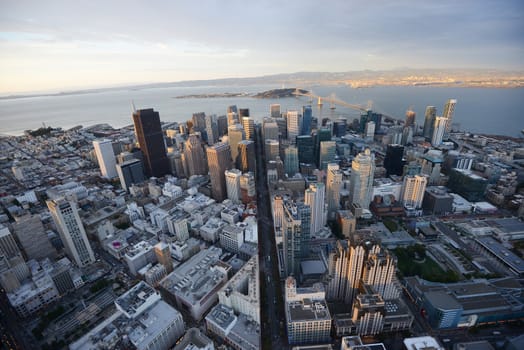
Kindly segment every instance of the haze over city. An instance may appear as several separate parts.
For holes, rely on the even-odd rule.
[[[524,69],[524,30],[523,5],[521,1],[447,1],[431,2],[409,1],[333,1],[320,3],[316,1],[264,1],[256,2],[234,1],[205,1],[200,3],[152,1],[44,1],[3,1],[0,8],[0,93],[32,92],[141,83],[254,76],[302,71],[326,71],[387,70],[401,67],[418,68],[480,68],[519,70]]]

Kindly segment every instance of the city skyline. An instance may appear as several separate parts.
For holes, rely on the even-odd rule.
[[[61,1],[41,3],[29,1],[0,4],[3,14],[0,18],[0,73],[4,78],[0,86],[0,93],[40,91],[58,89],[114,86],[127,84],[255,76],[302,71],[388,70],[401,67],[420,68],[474,68],[523,69],[523,5],[517,1],[503,3],[486,1],[424,3],[405,1],[393,4],[386,2],[371,3],[334,1],[320,6],[312,2],[291,2],[283,4],[272,2],[249,4],[235,2],[221,3],[205,3],[203,7],[186,4],[142,3],[131,4],[115,2],[103,5],[105,11],[99,11],[101,3],[71,4]]]

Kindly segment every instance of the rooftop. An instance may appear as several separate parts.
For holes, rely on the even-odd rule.
[[[321,300],[313,301],[309,299],[303,299],[303,301],[295,301],[287,303],[286,308],[286,313],[288,317],[288,322],[311,321],[318,321],[331,320],[331,316],[329,310],[325,301]]]
[[[131,318],[136,316],[142,312],[148,307],[155,303],[158,300],[160,300],[160,296],[158,292],[146,283],[142,281],[136,285],[128,291],[115,300],[115,303],[118,309],[127,315],[126,316]]]
[[[501,260],[507,265],[515,272],[520,275],[524,274],[524,260],[519,257],[512,252],[494,239],[490,237],[481,237],[474,240],[481,245],[491,253]]]

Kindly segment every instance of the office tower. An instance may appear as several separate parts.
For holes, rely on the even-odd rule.
[[[374,136],[375,132],[375,123],[372,121],[370,121],[366,123],[364,134],[364,137],[369,140],[372,140]]]
[[[204,112],[200,112],[196,113],[193,113],[192,118],[193,128],[193,132],[196,131],[204,131],[206,127],[205,116],[206,118],[206,116]]]
[[[281,116],[281,108],[280,104],[271,104],[270,107],[270,114],[271,118],[280,118]]]
[[[238,110],[236,105],[232,105],[227,107],[226,113],[238,113]]]
[[[47,205],[65,248],[66,252],[70,259],[76,263],[79,267],[83,267],[94,262],[95,258],[86,234],[84,227],[80,218],[75,201],[69,201],[64,198],[59,198],[52,200],[48,200]]]
[[[352,212],[349,210],[339,210],[337,213],[337,219],[341,232],[342,235],[347,239],[351,239],[354,232],[355,232],[356,226],[356,219]]]
[[[311,133],[311,129],[312,119],[313,118],[312,113],[312,109],[310,105],[306,106],[303,106],[302,113],[302,126],[301,135],[308,135]]]
[[[279,117],[281,118],[274,118],[274,121],[277,123],[279,131],[279,135],[281,139],[286,139],[288,138],[287,125],[287,119],[285,118]]]
[[[375,167],[375,157],[368,148],[365,151],[358,154],[352,162],[352,168],[349,193],[351,204],[358,204],[361,208],[368,209],[372,198],[373,182]]]
[[[444,108],[442,116],[443,118],[447,118],[447,121],[443,137],[443,139],[447,140],[449,136],[453,122],[454,112],[457,101],[456,99],[449,99],[445,105]]]
[[[201,142],[199,138],[196,134],[190,134],[188,138],[184,144],[183,156],[186,163],[186,167],[187,171],[185,173],[188,178],[194,175],[207,175],[207,170],[205,157]]]
[[[133,117],[135,132],[138,143],[143,155],[145,173],[147,177],[161,177],[169,173],[169,169],[159,115],[160,114],[152,109],[143,109],[134,112]]]
[[[154,250],[156,257],[157,260],[159,264],[163,265],[166,270],[167,274],[171,273],[173,270],[173,263],[171,255],[171,250],[169,245],[163,242],[159,242],[154,246]]]
[[[241,200],[243,204],[247,204],[251,202],[256,200],[256,187],[255,178],[252,172],[244,173],[240,178],[240,184]]]
[[[404,127],[402,130],[401,146],[402,145],[407,145],[412,143],[413,141],[413,128],[411,127]]]
[[[267,139],[265,143],[265,152],[266,162],[268,162],[277,158],[275,157],[279,157],[279,141],[270,139]]]
[[[231,125],[232,126],[239,123],[240,121],[240,117],[239,119],[238,113],[234,112],[231,112],[227,113],[227,121],[228,129]]]
[[[299,163],[311,164],[315,164],[315,146],[313,137],[310,135],[301,135],[296,138],[296,146],[298,150],[298,159]]]
[[[320,144],[319,164],[321,170],[326,170],[329,163],[331,163],[335,162],[336,154],[336,142],[334,141],[321,141]]]
[[[254,139],[255,134],[254,123],[254,119],[253,119],[248,116],[246,117],[242,117],[242,124],[245,134],[245,139],[253,141]]]
[[[311,210],[311,228],[310,230],[311,234],[315,234],[321,230],[324,226],[324,209],[325,189],[325,185],[322,183],[314,183],[310,184],[309,188],[305,190],[305,196],[304,201],[306,205],[310,206]]]
[[[212,146],[214,143],[218,142],[219,134],[219,130],[216,115],[206,115],[205,120],[206,131],[207,135],[207,139],[208,145]]]
[[[339,208],[340,202],[340,191],[342,183],[342,174],[340,170],[339,165],[333,163],[327,165],[326,194],[328,210],[328,220],[334,220],[336,212]]]
[[[386,154],[384,160],[384,167],[386,170],[386,176],[395,175],[402,176],[404,162],[403,161],[404,147],[400,145],[396,144],[389,144],[386,150]]]
[[[292,143],[290,144],[295,144],[296,142],[296,137],[301,134],[302,124],[302,119],[300,114],[295,110],[291,110],[293,111],[287,111],[287,130],[288,140]]]
[[[340,119],[335,120],[333,124],[334,134],[337,137],[341,137],[345,135],[346,134],[347,126],[347,120],[343,118],[338,118]]]
[[[284,151],[285,156],[284,157],[285,173],[290,177],[294,176],[295,174],[299,172],[299,167],[298,148],[295,146],[288,146]]]
[[[129,189],[133,184],[137,184],[145,181],[144,171],[142,161],[133,158],[116,165],[117,173],[119,177],[121,186],[125,191],[129,191]]]
[[[113,151],[112,141],[107,139],[100,140],[94,140],[93,144],[99,167],[100,167],[101,175],[106,178],[110,179],[114,178],[118,176],[116,169],[116,159],[115,155]]]
[[[264,120],[263,125],[263,135],[264,141],[268,139],[280,140],[279,139],[279,131],[278,124],[275,122],[271,120]]]
[[[403,183],[401,199],[405,207],[409,207],[417,209],[421,208],[424,195],[427,183],[427,177],[420,175],[416,175],[412,176],[405,176]]]
[[[222,116],[218,116],[216,120],[217,122],[218,135],[215,141],[218,142],[218,139],[223,136],[227,134],[228,124],[228,120],[226,115],[220,115]]]
[[[241,141],[246,139],[245,136],[245,132],[242,126],[242,125],[237,123],[228,127],[228,140],[230,147],[231,151],[231,156],[233,161],[236,162],[238,155],[238,143]]]
[[[425,113],[425,117],[423,131],[423,136],[427,139],[431,139],[433,134],[433,130],[436,117],[436,107],[432,106],[427,106],[426,109]]]
[[[20,250],[16,243],[15,239],[13,235],[8,228],[0,224],[0,256],[4,256],[10,258],[21,254]]]
[[[225,178],[226,182],[227,198],[235,203],[239,203],[240,201],[241,190],[240,189],[240,178],[242,174],[240,170],[236,169],[229,170],[225,170]]]
[[[434,128],[431,142],[432,146],[436,147],[443,143],[442,142],[445,133],[446,127],[448,123],[448,119],[443,117],[436,117],[434,125]]]
[[[381,124],[382,114],[373,112],[372,110],[368,110],[366,111],[361,113],[359,126],[360,124],[360,132],[364,132],[365,131],[366,123],[371,121],[375,123],[375,130],[380,130],[381,126]]]
[[[56,258],[57,253],[55,249],[51,244],[47,236],[46,231],[39,216],[35,215],[26,215],[16,220],[12,227],[15,234],[23,249],[28,260],[34,259],[37,260],[42,260],[46,258],[53,260]]]
[[[406,117],[404,127],[414,127],[415,124],[416,114],[413,110],[407,110],[406,113]]]
[[[238,110],[239,118],[242,119],[244,117],[248,117],[250,116],[250,112],[248,108],[241,108]]]
[[[362,280],[363,283],[370,286],[386,300],[398,298],[398,292],[396,287],[393,282],[397,262],[395,257],[394,257],[388,253],[376,251],[369,254],[363,269]]]
[[[331,141],[332,135],[331,129],[329,128],[323,127],[319,129],[318,129],[315,135],[314,145],[315,145],[314,153],[315,155],[315,161],[314,161],[318,168],[321,164],[319,163],[320,155],[320,143],[324,141]]]
[[[295,203],[291,201],[285,201],[283,208],[283,217],[282,228],[285,270],[288,276],[293,274],[298,277],[300,270],[300,262],[308,255],[309,249],[310,232],[311,224],[310,220],[311,210],[309,206],[301,203]]]
[[[225,170],[231,169],[232,165],[230,146],[225,143],[220,143],[207,148],[207,156],[209,171],[211,182],[211,189],[212,197],[218,202],[222,202],[227,196],[225,177]]]
[[[238,155],[236,161],[234,158],[233,160],[236,164],[237,168],[242,172],[249,172],[247,171],[255,172],[256,168],[256,156],[255,145],[254,141],[247,140],[243,140],[238,143]]]

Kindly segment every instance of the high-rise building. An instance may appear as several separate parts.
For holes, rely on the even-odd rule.
[[[228,126],[228,120],[226,115],[221,115],[217,117],[217,122],[218,136],[215,140],[215,143],[218,142],[218,139],[223,136],[227,134]]]
[[[422,203],[427,183],[427,177],[422,175],[416,175],[412,176],[405,176],[403,183],[401,199],[405,207],[409,207],[417,209],[422,207]]]
[[[136,136],[138,143],[143,155],[144,163],[145,176],[152,177],[150,176],[161,177],[169,173],[169,167],[159,115],[160,114],[152,109],[144,109],[133,112],[133,118]]]
[[[263,125],[263,135],[264,141],[268,139],[280,140],[279,139],[279,129],[278,124],[274,121],[270,119],[268,120],[264,120]]]
[[[323,128],[318,129],[314,140],[314,148],[315,159],[314,161],[318,168],[319,166],[320,168],[319,158],[320,160],[320,143],[324,141],[331,141],[332,136],[332,132],[330,128],[325,127],[321,127]]]
[[[242,174],[240,170],[236,169],[229,170],[225,170],[225,178],[226,182],[227,198],[235,203],[239,203],[240,201],[241,190],[240,189],[240,178]]]
[[[425,117],[423,131],[423,136],[427,139],[431,139],[433,134],[433,130],[435,122],[436,116],[436,107],[432,106],[427,106],[426,109],[425,113]]]
[[[229,127],[239,123],[240,121],[240,119],[237,112],[228,112],[227,115],[227,125],[229,129]]]
[[[376,127],[374,122],[372,121],[370,121],[366,123],[364,134],[364,137],[369,140],[372,140],[374,136]]]
[[[155,252],[156,258],[159,264],[163,265],[166,270],[167,274],[171,273],[173,270],[173,262],[172,260],[170,246],[164,242],[160,242],[154,246],[154,250]]]
[[[307,256],[309,249],[310,231],[311,225],[310,220],[311,210],[309,206],[301,203],[295,203],[291,201],[284,201],[283,206],[282,231],[283,239],[284,260],[285,271],[288,276],[292,274],[298,277],[300,270],[300,262]]]
[[[225,177],[225,170],[231,169],[232,165],[230,146],[225,143],[219,143],[207,148],[207,157],[209,170],[209,174],[211,179],[211,189],[212,197],[218,202],[222,202],[227,196]]]
[[[228,127],[228,140],[230,147],[231,156],[233,161],[236,162],[238,155],[238,146],[239,142],[246,139],[245,136],[245,131],[242,126],[242,125],[237,123]]]
[[[17,256],[21,254],[20,250],[13,235],[8,228],[0,224],[0,256],[4,256],[8,258]]]
[[[313,137],[310,135],[301,135],[296,138],[296,144],[298,151],[298,157],[299,163],[311,164],[315,164],[315,146]]]
[[[206,127],[205,118],[206,116],[204,112],[199,112],[197,113],[193,113],[192,118],[193,128],[193,132],[200,131],[204,131]]]
[[[431,144],[435,147],[439,146],[442,142],[448,121],[448,119],[444,117],[436,117],[435,120]]]
[[[397,289],[393,282],[397,261],[395,257],[387,253],[382,251],[378,252],[370,253],[364,266],[362,278],[363,283],[370,286],[386,300],[398,298],[399,294]]]
[[[312,109],[310,105],[306,106],[303,106],[302,113],[302,126],[301,135],[309,135],[311,132],[311,127],[313,115],[312,114]]]
[[[415,124],[416,114],[413,110],[407,110],[406,113],[406,117],[404,127],[414,127]]]
[[[279,158],[279,141],[277,140],[268,139],[265,143],[265,150],[266,162],[268,162],[272,160],[275,160],[278,156]]]
[[[290,177],[294,176],[295,174],[299,172],[298,147],[294,146],[288,146],[284,151],[284,157],[285,173]]]
[[[67,201],[64,197],[52,200],[48,200],[47,205],[65,248],[66,252],[70,259],[74,261],[80,268],[95,262],[95,258],[77,209],[75,201]]]
[[[281,116],[281,108],[280,104],[271,104],[270,107],[270,114],[271,118],[280,118]]]
[[[347,120],[344,118],[338,118],[338,119],[334,121],[333,125],[334,135],[337,137],[341,137],[345,135],[346,134],[347,126]]]
[[[190,177],[194,175],[203,175],[207,174],[207,169],[204,152],[202,146],[201,142],[199,138],[196,134],[190,134],[188,138],[184,144],[184,150],[183,154],[184,160],[186,164],[185,172],[187,177]]]
[[[245,132],[245,139],[253,141],[254,139],[255,134],[254,123],[254,119],[253,119],[248,116],[246,117],[242,117],[242,125]]]
[[[447,121],[445,129],[443,139],[447,140],[452,127],[453,120],[455,108],[457,101],[456,99],[449,99],[445,105],[444,108],[442,116],[443,118],[447,118]]]
[[[244,174],[240,178],[240,183],[241,199],[243,204],[247,204],[255,200],[256,200],[256,189],[255,178],[253,173],[249,172]]]
[[[386,176],[395,175],[401,176],[403,172],[403,167],[404,163],[403,161],[404,147],[400,145],[396,144],[389,144],[386,150],[386,154],[384,160],[384,166],[386,170]]]
[[[137,159],[132,158],[121,163],[116,165],[116,169],[120,180],[121,187],[127,192],[133,184],[137,184],[145,181],[144,172],[143,166],[141,161]]]
[[[290,110],[292,111],[287,111],[287,130],[288,140],[293,144],[297,143],[296,142],[296,137],[301,134],[302,126],[302,116],[295,110]]]
[[[256,158],[255,145],[254,141],[247,140],[243,140],[238,143],[238,155],[236,161],[234,158],[233,160],[236,164],[237,168],[242,172],[249,172],[247,171],[255,172],[256,168]]]
[[[363,152],[358,154],[352,162],[352,168],[349,192],[351,204],[357,204],[362,208],[368,209],[372,198],[373,182],[375,166],[375,157],[368,148]]]
[[[329,163],[333,163],[335,161],[336,155],[336,142],[334,141],[321,141],[320,144],[319,164],[321,170],[326,170]]]
[[[340,204],[340,191],[342,183],[342,174],[340,170],[339,165],[333,163],[327,165],[326,190],[327,188],[326,195],[328,210],[328,220],[334,220],[336,212],[339,208]]]
[[[322,183],[314,183],[310,184],[309,188],[305,190],[305,196],[304,200],[305,204],[310,206],[311,210],[311,234],[315,234],[321,230],[324,226],[324,213],[325,185]]]
[[[238,113],[241,120],[244,117],[248,117],[250,116],[250,112],[249,108],[240,108],[238,111]]]
[[[205,128],[207,136],[207,139],[208,145],[212,146],[214,143],[218,142],[219,134],[219,130],[216,115],[206,115],[205,118]]]
[[[113,151],[112,141],[107,139],[100,140],[94,140],[93,144],[95,152],[102,176],[110,179],[114,178],[118,176],[116,169],[116,159],[115,155]]]

